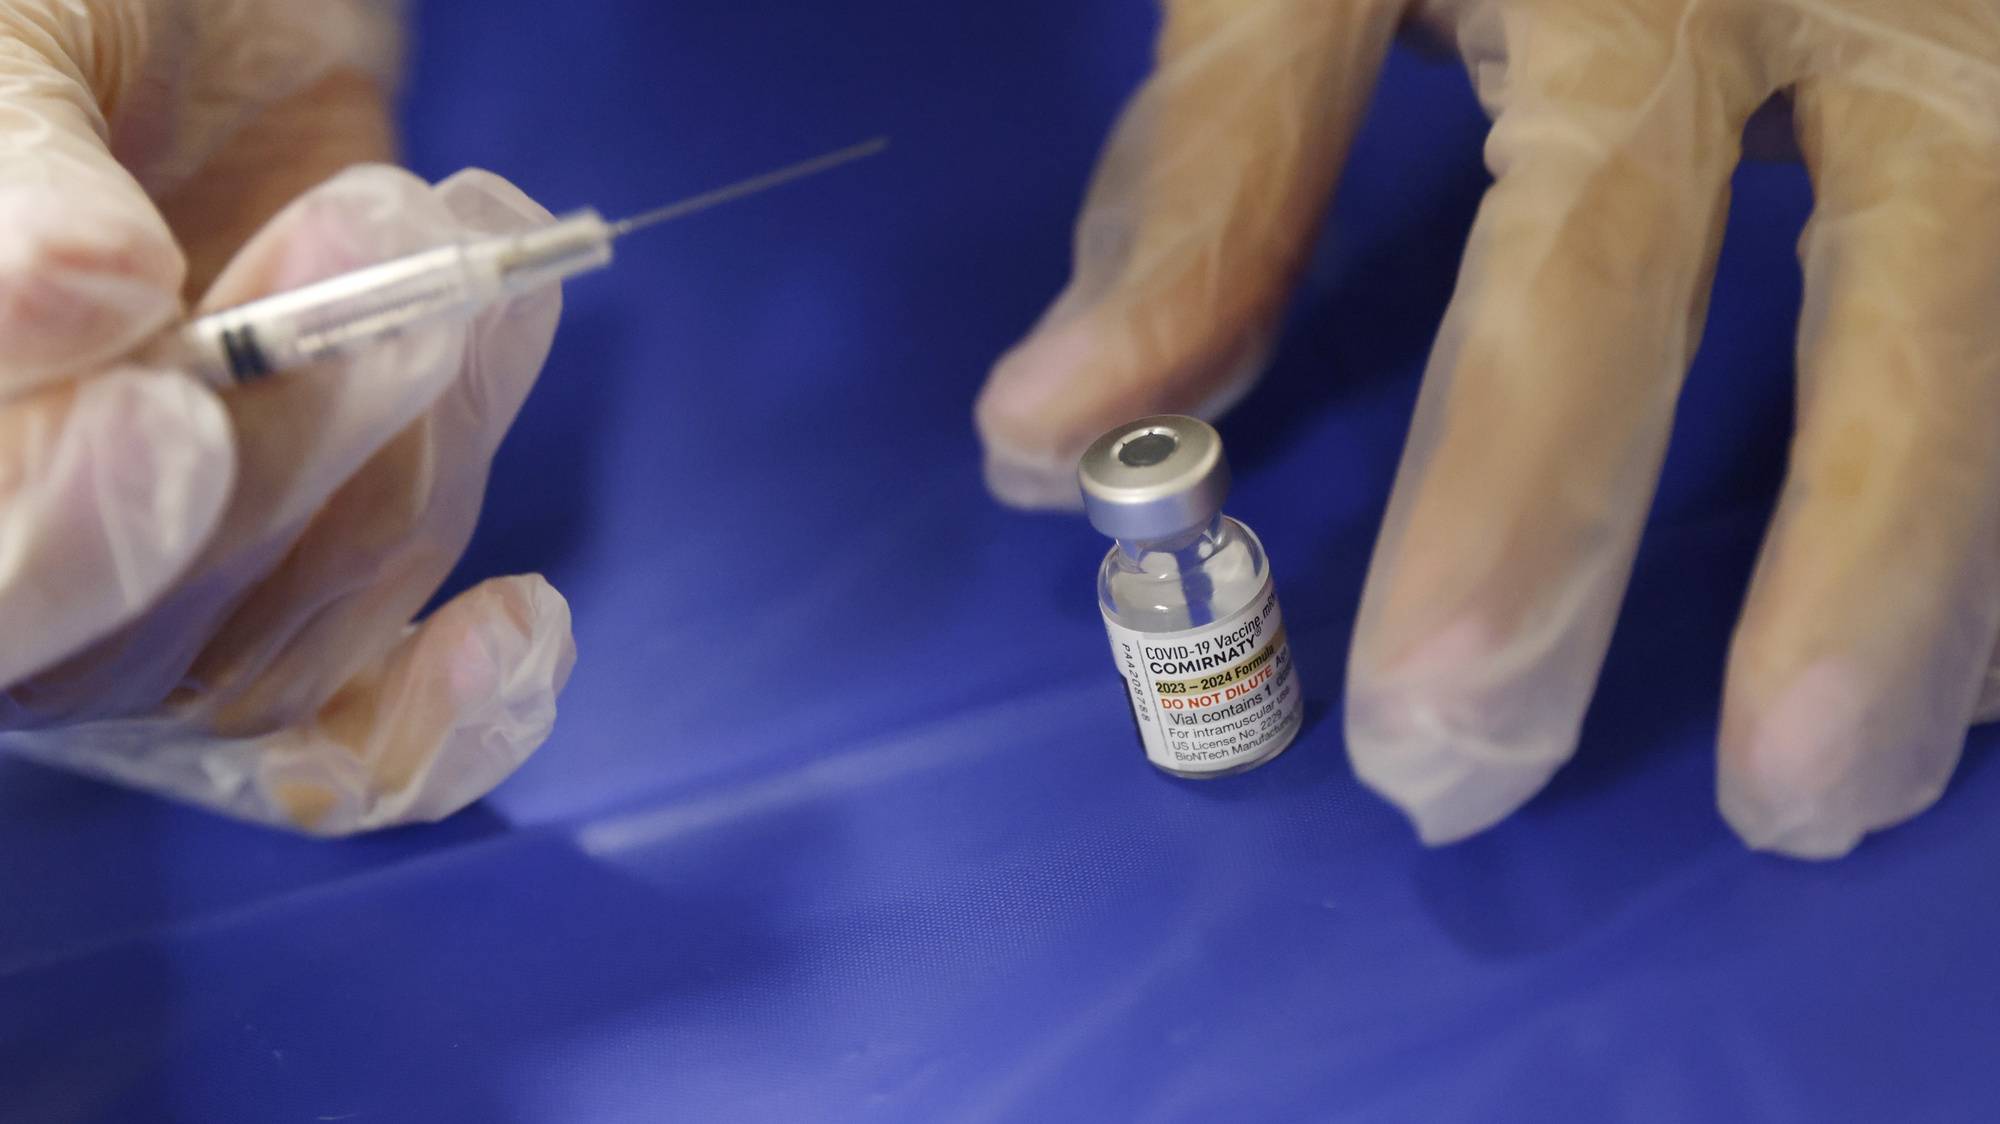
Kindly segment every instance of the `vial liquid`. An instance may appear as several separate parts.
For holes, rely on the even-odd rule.
[[[1127,423],[1096,440],[1080,461],[1079,478],[1091,524],[1117,541],[1099,570],[1099,604],[1146,756],[1157,767],[1178,777],[1207,778],[1238,773],[1268,761],[1287,747],[1302,725],[1303,703],[1264,550],[1252,531],[1220,512],[1230,479],[1219,436],[1207,423],[1185,416],[1161,415]]]

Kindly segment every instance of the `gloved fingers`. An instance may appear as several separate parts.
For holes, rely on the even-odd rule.
[[[546,353],[561,303],[553,289],[491,311],[471,325],[462,365],[425,414],[393,437],[336,491],[287,549],[284,562],[243,596],[211,601],[196,587],[181,602],[120,636],[124,644],[89,664],[95,676],[70,682],[75,704],[100,706],[127,681],[145,681],[164,646],[177,642],[162,622],[185,621],[205,607],[235,605],[219,630],[204,629],[182,694],[158,716],[6,738],[19,752],[247,818],[322,834],[338,834],[447,815],[496,784],[544,739],[574,656],[566,603],[538,576],[491,581],[455,599],[414,630],[405,625],[457,559],[475,521],[491,456],[527,393]],[[496,176],[466,172],[431,193],[463,232],[499,232],[546,220],[548,214]],[[195,585],[227,585],[228,567],[213,580]]]
[[[414,329],[367,352],[232,389],[223,395],[236,445],[237,468],[233,490],[219,523],[186,574],[146,615],[98,643],[82,657],[33,683],[36,724],[76,721],[99,714],[149,714],[177,690],[198,695],[204,686],[187,672],[232,608],[254,585],[276,570],[329,497],[386,444],[422,414],[457,376],[463,357],[464,327],[435,325]],[[367,165],[344,172],[296,201],[246,245],[210,291],[203,308],[225,307],[384,259],[440,244],[457,235],[458,223],[427,183],[400,169]]]
[[[1935,801],[1955,766],[2000,633],[2000,323],[2000,147],[1988,120],[1975,124],[1883,83],[1819,76],[1800,85],[1799,134],[1815,184],[1816,210],[1803,245],[1806,285],[1799,420],[1786,486],[1731,650],[1718,769],[1719,807],[1750,845],[1808,858],[1843,855],[1868,832],[1902,821]]]
[[[492,789],[542,743],[553,724],[556,700],[575,661],[567,603],[546,581],[531,575],[491,580],[453,599],[391,647],[315,714],[299,725],[251,737],[220,737],[171,715],[101,721],[41,731],[0,730],[0,748],[68,770],[82,772],[254,822],[321,835],[340,835],[398,824],[442,819]]]
[[[427,602],[460,556],[477,522],[492,456],[531,388],[550,347],[561,308],[561,289],[553,287],[486,312],[470,327],[462,370],[427,414],[392,440],[338,490],[313,520],[277,571],[251,591],[203,652],[192,677],[210,692],[211,720],[222,731],[247,732],[300,721],[382,649]],[[442,183],[434,192],[468,236],[502,234],[549,222],[549,213],[498,175],[467,170]]]
[[[320,835],[340,835],[403,823],[436,821],[458,810],[496,786],[545,740],[555,719],[555,703],[575,661],[569,610],[562,596],[537,575],[484,582],[447,603],[328,703],[313,724],[260,739],[254,751],[256,786],[271,822]]]
[[[1426,379],[1365,589],[1348,674],[1346,729],[1352,763],[1364,781],[1404,809],[1428,843],[1452,841],[1487,827],[1530,798],[1569,756],[1600,667],[1664,450],[1680,378],[1697,343],[1743,123],[1766,93],[1749,80],[1734,41],[1667,11],[1647,21],[1616,6],[1575,4],[1520,9],[1507,27],[1504,80],[1493,75],[1501,59],[1474,59],[1500,109],[1487,152],[1498,180],[1481,206]]]
[[[86,71],[73,53],[79,30],[72,15],[57,20],[33,4],[0,7],[0,232],[0,400],[66,375],[95,369],[125,355],[177,314],[184,262],[166,225],[142,189],[107,148],[105,123]]]
[[[1122,115],[1102,156],[1077,226],[1072,280],[1028,337],[997,362],[974,411],[986,454],[988,487],[1004,502],[1027,507],[1075,506],[1074,470],[1080,451],[1103,430],[1133,416],[1168,411],[1216,414],[1245,390],[1265,357],[1292,280],[1313,239],[1340,164],[1358,124],[1398,21],[1399,0],[1168,0],[1155,70]]]
[[[55,386],[0,404],[0,639],[0,725],[8,725],[20,705],[16,693],[25,677],[56,663],[146,610],[203,546],[228,498],[235,458],[226,416],[215,397],[183,375],[125,367],[75,385]]]

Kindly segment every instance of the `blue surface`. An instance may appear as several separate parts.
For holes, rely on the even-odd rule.
[[[1742,173],[1709,332],[1580,759],[1522,814],[1476,841],[1432,853],[1347,773],[1336,710],[1348,630],[1420,367],[1479,190],[1482,120],[1455,67],[1397,56],[1271,377],[1224,426],[1241,476],[1234,508],[1269,545],[1317,721],[1279,763],[1229,782],[1171,783],[1141,762],[1091,600],[1100,541],[1079,522],[1003,513],[981,492],[968,406],[989,361],[1027,325],[1065,274],[1068,222],[1105,123],[1142,68],[1151,13],[1137,0],[980,4],[489,0],[428,6],[408,125],[411,162],[428,175],[475,163],[507,172],[555,208],[595,202],[612,214],[882,131],[896,146],[879,159],[635,242],[614,274],[578,284],[549,371],[497,465],[490,511],[456,584],[499,572],[544,569],[573,602],[581,659],[552,742],[488,801],[445,824],[333,845],[290,839],[16,763],[0,768],[0,1119],[375,1120],[1903,1120],[1991,1118],[2000,1038],[1997,772],[1981,735],[1938,809],[1830,866],[1746,854],[1712,811],[1712,750],[1723,649],[1783,457],[1797,272],[1790,251],[1808,201],[1796,167]]]

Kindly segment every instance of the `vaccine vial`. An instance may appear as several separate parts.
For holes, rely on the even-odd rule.
[[[1302,725],[1303,703],[1264,550],[1250,529],[1220,512],[1231,480],[1218,433],[1197,418],[1165,414],[1131,422],[1101,436],[1082,456],[1078,474],[1090,523],[1117,541],[1099,569],[1098,598],[1118,669],[1126,682],[1131,709],[1146,756],[1157,767],[1178,777],[1209,778],[1241,772],[1270,760],[1287,747]]]

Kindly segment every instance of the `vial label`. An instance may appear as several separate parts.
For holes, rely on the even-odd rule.
[[[1227,619],[1177,632],[1138,632],[1104,616],[1117,665],[1127,684],[1132,710],[1146,754],[1155,765],[1180,774],[1222,773],[1273,755],[1295,734],[1302,720],[1303,703],[1272,582],[1268,578],[1257,596]]]

